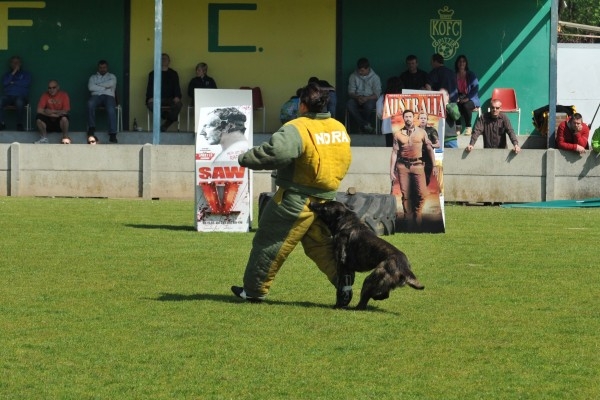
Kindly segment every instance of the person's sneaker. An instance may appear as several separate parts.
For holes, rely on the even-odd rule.
[[[472,131],[472,128],[470,127],[466,127],[464,133],[464,135],[471,135]]]
[[[90,136],[94,136],[95,134],[95,127],[89,127],[87,131],[87,135],[88,137]]]
[[[117,134],[109,134],[109,142],[114,143],[118,143],[118,141],[116,135]]]
[[[0,131],[5,130],[6,128],[6,126],[4,122],[3,122],[1,123],[0,124]]]
[[[17,124],[17,131],[21,132],[25,130],[23,124]]]
[[[35,144],[48,144],[49,142],[47,138],[48,137],[42,137],[38,140],[33,142]]]
[[[246,300],[249,302],[256,303],[260,303],[264,298],[264,296],[254,297],[247,296],[247,295],[243,287],[236,286],[232,286],[231,289],[234,295],[238,297]]]

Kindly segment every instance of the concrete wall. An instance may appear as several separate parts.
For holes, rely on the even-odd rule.
[[[133,198],[171,198],[194,199],[194,145],[122,145],[116,146],[62,145],[0,144],[0,196],[55,196]],[[577,154],[553,149],[524,149],[518,156],[508,150],[484,150],[479,148],[468,154],[462,149],[446,149],[444,163],[445,200],[463,202],[527,202],[560,199],[578,199],[600,196],[600,158],[593,152],[581,157]],[[342,191],[351,186],[364,193],[388,193],[390,188],[388,172],[390,149],[382,147],[353,147],[353,164],[341,187]],[[269,171],[254,172],[254,196],[273,189]]]
[[[508,150],[486,150],[469,153],[459,150],[449,151],[444,161],[445,197],[446,201],[471,202],[532,202],[565,199],[580,199],[600,196],[600,158],[593,152],[581,157],[576,153],[553,149],[543,150],[525,150],[517,155]]]

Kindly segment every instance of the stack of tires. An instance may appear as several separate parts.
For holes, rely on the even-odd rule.
[[[355,192],[352,188],[345,193],[339,192],[336,197],[336,200],[345,204],[356,213],[361,220],[378,235],[391,235],[395,233],[396,213],[396,197],[390,194],[376,194]],[[259,221],[263,210],[267,203],[273,196],[274,192],[264,192],[259,195]]]

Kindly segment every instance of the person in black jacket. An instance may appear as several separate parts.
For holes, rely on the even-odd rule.
[[[161,125],[161,131],[166,131],[173,122],[177,121],[182,107],[181,97],[182,97],[178,73],[169,67],[170,63],[170,56],[164,52],[161,56],[161,117],[164,121]],[[153,112],[154,90],[154,70],[149,73],[146,94],[146,104],[151,113]]]
[[[194,103],[194,89],[216,89],[217,87],[215,80],[211,77],[207,75],[208,69],[208,65],[203,62],[196,65],[196,76],[189,81],[188,88],[188,95],[191,100],[191,105],[195,104]]]

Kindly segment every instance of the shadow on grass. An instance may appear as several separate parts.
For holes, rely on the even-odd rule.
[[[246,302],[237,298],[232,295],[214,294],[200,294],[202,293],[188,295],[184,294],[170,293],[162,293],[156,298],[146,298],[146,299],[158,301],[170,301],[174,302],[181,301],[216,301],[228,303],[237,303],[241,304]],[[269,299],[264,301],[261,303],[256,303],[252,306],[259,306],[263,304],[270,305],[288,306],[310,308],[324,308],[334,310],[333,306],[328,304],[315,303],[307,301],[282,301]],[[377,312],[400,315],[401,314],[395,312],[381,309],[368,305],[366,311]],[[351,307],[348,311],[355,311]],[[342,312],[347,310],[338,310]]]
[[[195,228],[193,226],[183,225],[161,225],[141,224],[125,224],[126,227],[141,229],[161,229],[175,231],[195,231]]]

